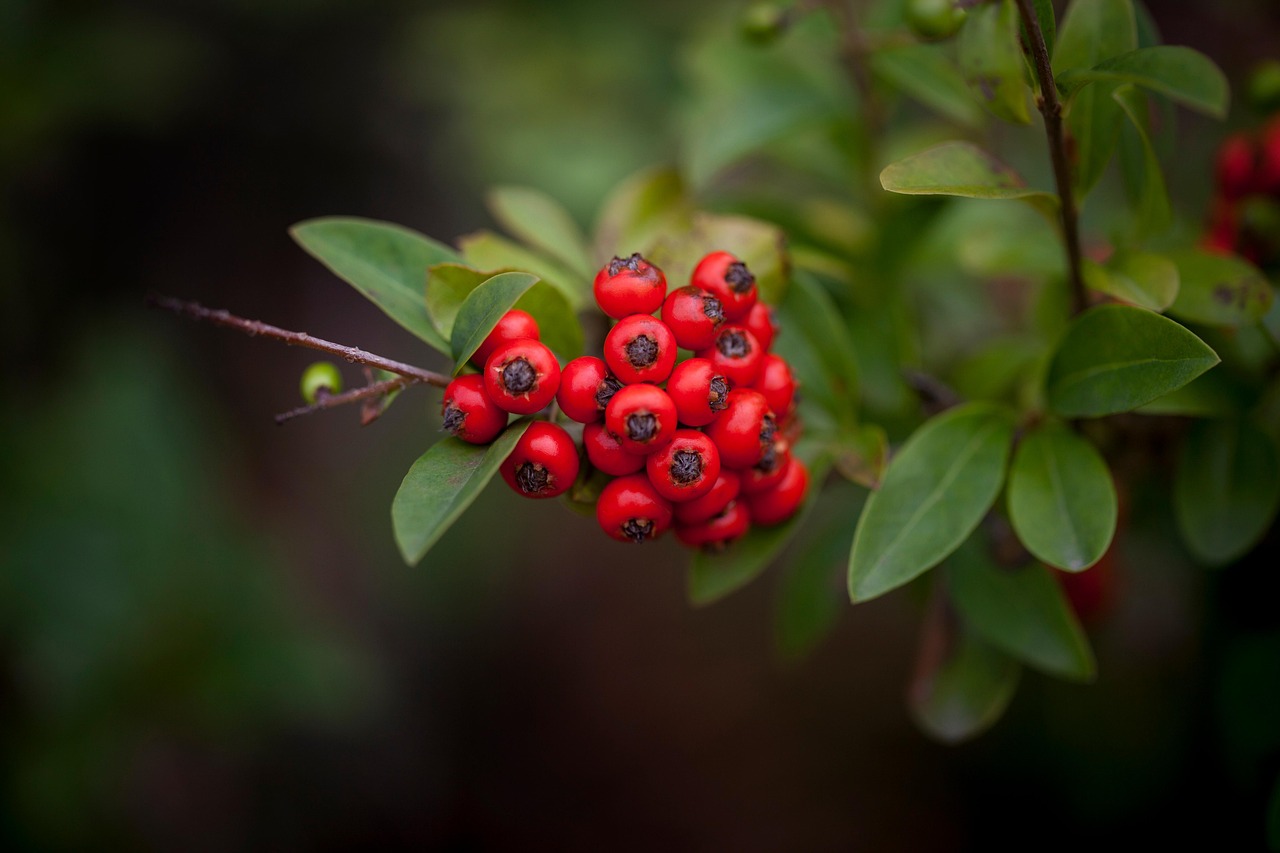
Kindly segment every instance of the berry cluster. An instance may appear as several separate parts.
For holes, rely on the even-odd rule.
[[[466,442],[491,443],[506,426],[508,414],[533,414],[555,401],[563,415],[583,425],[581,453],[567,430],[552,421],[532,422],[499,471],[510,487],[527,498],[550,498],[564,493],[578,480],[583,463],[609,477],[596,502],[596,518],[606,534],[619,541],[643,543],[671,529],[686,546],[716,549],[745,534],[751,525],[776,525],[793,515],[805,498],[809,478],[804,464],[789,451],[800,427],[794,415],[795,381],[786,360],[769,351],[777,330],[770,308],[759,300],[755,279],[744,262],[720,250],[704,257],[693,271],[690,284],[669,293],[665,273],[638,254],[612,260],[595,276],[594,295],[601,310],[616,321],[604,339],[602,357],[575,358],[561,370],[552,352],[541,343],[534,319],[518,309],[507,312],[472,359],[483,372],[458,377],[446,388],[442,411],[445,428]]]
[[[1225,140],[1218,152],[1216,164],[1216,192],[1209,226],[1203,245],[1213,250],[1236,253],[1257,264],[1268,266],[1280,260],[1280,127],[1280,117],[1276,117],[1257,134],[1238,133]]]

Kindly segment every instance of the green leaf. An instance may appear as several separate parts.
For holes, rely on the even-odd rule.
[[[543,192],[527,187],[506,186],[493,188],[488,195],[488,205],[496,220],[510,233],[561,262],[580,277],[591,278],[595,272],[586,239],[577,223],[561,204]]]
[[[1238,387],[1238,381],[1229,379],[1230,375],[1221,371],[1212,371],[1202,375],[1186,385],[1135,410],[1139,414],[1156,416],[1165,415],[1189,417],[1224,417],[1238,414],[1254,397],[1252,390]]]
[[[435,264],[429,270],[426,288],[426,307],[436,328],[446,342],[451,338],[453,326],[459,309],[471,292],[496,273],[481,271],[459,263]]]
[[[947,561],[948,587],[957,610],[967,627],[1004,652],[1045,673],[1080,681],[1089,681],[1096,677],[1096,662],[1088,640],[1069,602],[1051,570],[1037,563],[1014,569],[1001,568],[988,559],[979,545],[971,540]]]
[[[916,669],[908,694],[908,703],[913,719],[929,735],[946,743],[955,744],[976,736],[994,724],[1004,712],[1016,691],[1021,669],[1015,660],[958,622],[948,611],[938,592],[935,604],[929,608],[922,626]]]
[[[996,116],[1011,122],[1026,124],[1030,122],[1026,70],[1018,35],[1018,16],[1012,0],[1002,0],[971,9],[958,37],[958,58],[967,82],[979,101]]]
[[[568,270],[561,264],[543,255],[488,231],[481,231],[465,236],[459,240],[465,263],[478,269],[527,272],[533,274],[562,292],[575,310],[581,309],[591,301],[591,281]]]
[[[1247,420],[1196,421],[1188,433],[1177,466],[1174,487],[1174,502],[1178,524],[1187,545],[1198,558],[1212,565],[1225,564],[1245,554],[1262,538],[1274,519],[1280,499],[1280,460],[1273,440]]]
[[[1017,448],[1010,471],[1008,490],[1008,511],[1015,532],[1031,554],[1050,565],[1070,571],[1081,571],[1100,559],[1110,544],[1117,522],[1117,497],[1107,465],[1092,444],[1061,423],[1045,422],[1025,435]]]
[[[1274,291],[1262,272],[1251,264],[1236,256],[1211,253],[1200,249],[1187,249],[1170,253],[1169,257],[1177,266],[1180,278],[1179,295],[1169,308],[1169,313],[1182,319],[1214,326],[1234,328],[1259,322],[1269,312],[1274,300]]]
[[[1226,118],[1229,102],[1229,88],[1225,75],[1208,57],[1188,47],[1162,45],[1132,50],[1101,62],[1090,69],[1074,68],[1059,74],[1057,78],[1060,88],[1069,93],[1091,83],[1129,83],[1160,93],[1190,108],[1220,119]]]
[[[856,402],[858,398],[858,373],[856,357],[840,312],[825,289],[809,274],[797,273],[784,301],[778,307],[781,328],[795,330],[796,334],[780,334],[774,346],[787,359],[797,356],[796,364],[804,383],[804,395],[828,412],[839,424],[850,425],[856,420]]]
[[[522,295],[513,306],[528,313],[538,322],[541,342],[551,349],[563,363],[582,354],[584,347],[584,337],[581,325],[569,302],[560,290],[540,281]]]
[[[678,282],[687,282],[695,266],[712,248],[730,252],[746,263],[756,280],[760,299],[773,305],[781,302],[786,292],[788,263],[783,232],[775,225],[745,216],[696,213],[689,224],[678,229],[657,234],[645,257],[660,267],[673,288],[679,286]]]
[[[1047,378],[1047,396],[1050,407],[1063,417],[1096,417],[1132,410],[1184,385],[1219,362],[1218,356],[1198,337],[1172,320],[1142,309],[1121,305],[1102,305],[1086,311],[1074,320],[1052,358]]]
[[[1072,69],[1090,69],[1102,61],[1137,48],[1137,28],[1133,4],[1127,0],[1075,0],[1068,8],[1058,35],[1052,62],[1055,78]],[[1090,86],[1078,92],[1068,101],[1066,123],[1076,145],[1076,174],[1073,182],[1082,199],[1105,171],[1114,149],[1121,113],[1120,107],[1111,97],[1111,85]]]
[[[850,556],[848,582],[850,598],[855,602],[868,600],[903,585],[940,562],[966,539],[993,503],[1002,486],[1013,433],[1014,413],[1003,407],[985,403],[970,403],[950,410],[931,420],[913,434],[891,461],[880,489],[872,494],[858,522]]]
[[[904,93],[948,118],[968,127],[980,127],[983,121],[983,112],[975,105],[965,81],[948,56],[944,45],[938,44],[917,43],[883,48],[871,53],[869,59],[871,70],[895,89]]]
[[[471,445],[453,437],[445,438],[434,445],[410,467],[393,501],[392,516],[395,538],[403,558],[408,565],[416,564],[481,492],[527,428],[529,421],[523,420],[510,425],[490,446]]]
[[[905,194],[944,195],[988,199],[1026,199],[1041,207],[1057,208],[1057,197],[1050,192],[1029,188],[1015,171],[972,143],[953,141],[941,144],[887,166],[880,174],[881,184],[886,191]]]
[[[1179,275],[1177,266],[1167,258],[1149,253],[1128,253],[1116,255],[1105,267],[1086,260],[1083,271],[1084,281],[1089,288],[1145,309],[1160,312],[1169,307],[1177,296],[1179,288]]]
[[[678,233],[692,226],[692,209],[686,195],[685,187],[677,170],[664,168],[643,171],[628,178],[616,187],[605,200],[598,218],[595,235],[596,253],[598,257],[627,256],[634,252],[648,254],[658,236],[665,232]]]
[[[1127,181],[1131,195],[1135,202],[1135,231],[1139,240],[1167,229],[1171,221],[1172,214],[1162,169],[1149,135],[1149,113],[1145,97],[1133,86],[1118,86],[1111,95],[1126,115],[1137,139],[1141,165],[1130,169],[1134,174]],[[1127,158],[1122,157],[1122,164],[1127,163]]]
[[[451,334],[450,350],[455,360],[454,375],[457,375],[504,314],[515,305],[518,299],[538,281],[537,277],[529,273],[509,272],[492,276],[469,294],[458,311]]]
[[[799,547],[799,552],[780,580],[775,621],[775,636],[778,650],[785,659],[796,659],[808,655],[834,627],[845,607],[842,579],[843,562],[850,546],[852,531],[845,522],[825,525],[817,534],[805,538]]]
[[[448,354],[448,343],[437,331],[427,311],[423,292],[429,267],[436,264],[460,260],[453,250],[411,230],[389,223],[357,218],[329,217],[304,221],[292,227],[289,233],[301,247],[369,299],[393,320],[440,352]]]
[[[752,527],[744,537],[732,543],[725,551],[713,554],[702,551],[695,553],[690,565],[687,581],[688,599],[696,606],[711,604],[744,586],[759,576],[779,555],[812,509],[830,466],[829,459],[810,442],[801,442],[793,451],[808,463],[810,488],[804,507],[789,520],[779,525],[764,527]]]

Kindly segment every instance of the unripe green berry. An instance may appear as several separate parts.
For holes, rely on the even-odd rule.
[[[1250,77],[1248,87],[1249,99],[1253,107],[1261,113],[1268,114],[1280,108],[1280,61],[1274,60],[1267,60],[1259,64],[1253,71]]]
[[[907,23],[917,35],[926,39],[940,39],[949,37],[958,30],[966,15],[965,11],[956,7],[954,0],[909,0],[906,10]]]
[[[329,395],[340,393],[342,389],[342,379],[338,369],[333,363],[320,361],[309,365],[303,372],[300,384],[301,394],[306,403],[313,404],[317,402],[319,393],[322,389]]]
[[[785,4],[765,1],[752,4],[744,13],[741,20],[742,33],[748,40],[761,44],[768,44],[780,36],[790,23],[790,11]]]

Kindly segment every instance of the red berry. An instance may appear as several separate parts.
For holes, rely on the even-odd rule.
[[[757,290],[754,276],[742,262],[728,252],[718,251],[705,256],[695,268],[691,277],[691,284],[709,292],[719,299],[726,319],[734,323],[745,318],[757,300]]]
[[[532,414],[547,406],[555,396],[559,386],[561,370],[555,357],[545,345],[533,340],[521,340],[504,344],[491,354],[485,365],[484,377],[485,389],[497,405],[506,411],[518,414]]]
[[[772,525],[780,523],[791,517],[799,508],[805,499],[808,483],[808,473],[804,464],[793,455],[779,483],[767,491],[746,497],[752,523],[762,525]]]
[[[671,441],[659,450],[647,456],[646,461],[647,474],[659,494],[673,502],[689,501],[704,495],[713,488],[720,472],[719,453],[713,441],[704,433],[690,429],[676,430]]]
[[[1256,153],[1253,142],[1244,134],[1236,134],[1227,138],[1219,148],[1216,161],[1216,178],[1219,190],[1226,198],[1234,200],[1254,192]]]
[[[483,377],[477,373],[456,377],[446,388],[442,402],[443,427],[461,440],[474,444],[489,444],[505,429],[509,414],[497,405],[485,391]]]
[[[777,436],[774,441],[765,448],[760,461],[753,466],[740,472],[742,495],[752,495],[762,493],[778,485],[785,474],[791,458],[789,442],[781,436]]]
[[[667,383],[667,391],[676,407],[680,423],[689,426],[704,426],[712,422],[727,404],[726,399],[729,389],[727,378],[707,359],[694,357],[680,363],[673,370]]]
[[[646,314],[635,314],[622,319],[607,334],[604,344],[604,358],[613,374],[626,385],[640,382],[659,383],[666,380],[675,364],[677,344],[669,328],[661,321]]]
[[[706,521],[721,513],[739,494],[740,486],[740,478],[736,472],[722,469],[711,489],[702,496],[686,502],[679,503],[674,506],[674,513],[676,521],[681,524],[694,524]]]
[[[776,433],[775,419],[763,395],[756,391],[748,389],[736,389],[728,393],[726,409],[706,428],[706,433],[712,438],[720,452],[722,466],[735,470],[749,468],[761,460],[767,447],[773,443]]]
[[[697,353],[698,357],[709,359],[719,373],[723,373],[734,387],[748,386],[756,379],[762,364],[762,359],[765,353],[755,337],[744,325],[728,324],[721,327],[716,336],[712,346]]]
[[[1238,207],[1224,199],[1220,198],[1214,201],[1207,233],[1201,238],[1200,245],[1206,250],[1219,254],[1230,254],[1236,252],[1241,240]]]
[[[500,473],[511,488],[527,498],[550,498],[563,494],[574,482],[579,472],[579,457],[572,438],[562,427],[543,421],[531,423],[500,468]]]
[[[645,466],[646,457],[625,451],[617,436],[610,432],[602,424],[594,423],[585,425],[583,432],[583,444],[590,462],[595,468],[611,476],[620,476],[641,471]]]
[[[762,302],[757,301],[745,318],[742,323],[756,338],[762,350],[768,352],[778,331],[778,327],[772,307]]]
[[[619,477],[606,484],[597,503],[596,511],[598,523],[607,535],[619,541],[640,543],[658,537],[670,526],[672,518],[672,505],[657,493],[647,477],[641,473]]]
[[[640,384],[624,387],[615,394],[606,408],[605,427],[617,437],[625,450],[642,455],[654,452],[670,441],[677,429],[677,412],[671,398],[661,389],[654,385]]]
[[[688,525],[676,525],[675,532],[677,539],[683,544],[689,547],[699,547],[711,550],[720,550],[730,542],[740,538],[748,532],[751,521],[747,508],[737,501],[730,503],[723,511],[711,519]]]
[[[788,364],[785,360],[776,354],[768,353],[763,357],[760,372],[751,387],[765,396],[771,410],[779,417],[785,419],[792,409],[796,384]]]
[[[691,350],[700,350],[711,346],[717,329],[725,320],[720,301],[710,293],[693,286],[686,286],[670,292],[662,306],[661,319],[671,330],[679,346]]]
[[[470,358],[470,362],[477,367],[483,367],[492,353],[506,343],[521,340],[540,340],[540,334],[538,326],[532,315],[518,309],[510,309],[502,317]]]
[[[615,257],[597,273],[593,286],[595,298],[602,311],[611,317],[618,319],[634,314],[651,314],[660,307],[666,294],[667,283],[662,270],[651,264],[636,252],[627,258]]]
[[[562,370],[560,383],[556,398],[561,410],[571,419],[583,424],[599,421],[609,400],[618,389],[622,387],[622,383],[610,374],[604,362],[599,358],[584,356],[569,361]]]

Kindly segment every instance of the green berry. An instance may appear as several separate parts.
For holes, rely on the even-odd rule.
[[[1255,109],[1265,114],[1273,112],[1280,108],[1280,61],[1274,60],[1267,60],[1257,65],[1250,76],[1248,88],[1249,99]]]
[[[914,32],[923,39],[942,39],[953,35],[959,28],[965,17],[965,10],[956,8],[954,0],[909,0],[906,11],[907,22]]]
[[[306,403],[313,404],[317,401],[322,389],[329,395],[340,393],[342,389],[342,379],[338,369],[333,363],[321,361],[311,364],[303,372],[300,384],[301,394]]]
[[[768,44],[780,36],[789,24],[790,13],[784,4],[769,1],[753,3],[744,13],[741,22],[742,34],[748,39],[759,44]]]

